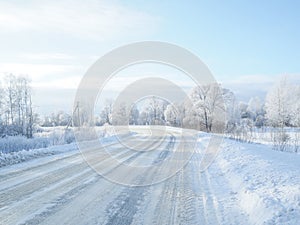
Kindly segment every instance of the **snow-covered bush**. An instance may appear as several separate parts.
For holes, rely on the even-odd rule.
[[[0,152],[0,168],[4,166],[10,165],[26,161],[44,156],[47,156],[57,154],[64,152],[75,150],[77,150],[77,148],[75,144],[67,144],[69,145],[52,146],[45,148],[34,149],[26,150],[21,150],[17,152],[13,152],[5,153]],[[33,140],[35,139],[31,139],[29,140]]]
[[[290,137],[284,129],[279,129],[281,130],[275,130],[275,131],[271,133],[272,140],[274,149],[282,151],[286,151],[287,150],[290,139]]]
[[[295,132],[294,139],[293,140],[294,150],[296,153],[299,152],[300,148],[300,133],[299,132]]]
[[[23,136],[7,136],[9,137],[1,138],[0,141],[0,152],[5,153],[13,152],[17,152],[23,150],[27,150],[41,148],[45,148],[49,146],[50,144],[50,142],[48,138],[41,137],[29,139]]]
[[[75,137],[72,129],[65,130],[67,129],[60,127],[54,128],[42,128],[41,132],[35,134],[34,138],[27,138],[24,136],[9,136],[0,138],[0,152],[5,153],[22,151],[23,150],[30,150],[49,147],[50,146],[69,144],[75,142]]]
[[[64,143],[69,144],[75,142],[75,138],[73,130],[69,129],[67,129],[66,131],[65,129],[64,138]]]

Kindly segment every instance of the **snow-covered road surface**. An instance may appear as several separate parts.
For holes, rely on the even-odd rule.
[[[6,225],[13,224],[153,224],[159,225],[178,224],[281,224],[296,224],[300,219],[300,156],[272,151],[261,145],[242,144],[227,140],[222,144],[218,157],[206,172],[201,173],[199,167],[202,156],[209,139],[208,135],[200,134],[196,151],[187,165],[174,176],[157,184],[138,187],[130,187],[111,182],[99,175],[89,167],[78,150],[30,161],[25,163],[5,167],[0,169],[0,224]],[[145,151],[139,152],[129,150],[117,142],[111,143],[108,148],[112,150],[114,157],[123,162],[129,164],[155,163],[168,157],[173,153],[179,139],[176,132],[170,132],[161,146],[155,151],[149,152]],[[140,141],[137,145],[143,143],[144,135],[140,135]],[[146,176],[157,176],[153,172]],[[113,166],[107,170],[114,170]]]

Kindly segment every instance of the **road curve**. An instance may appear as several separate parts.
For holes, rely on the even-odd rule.
[[[37,160],[27,163],[22,168],[19,164],[17,169],[4,170],[0,172],[0,224],[6,225],[15,224],[122,224],[167,224],[222,224],[223,211],[222,206],[222,201],[215,192],[218,185],[211,178],[209,170],[203,173],[199,173],[199,166],[205,145],[199,145],[191,159],[187,165],[170,178],[157,184],[138,187],[131,187],[113,183],[96,173],[84,160],[79,151],[71,154],[64,154],[41,161]],[[133,151],[116,142],[107,147],[112,151],[113,157],[124,163],[137,165],[162,163],[175,152],[180,140],[178,133],[169,132],[163,142],[153,151]],[[150,179],[163,171],[150,171],[146,174],[138,175],[133,179]],[[106,159],[98,160],[97,164],[106,166],[108,172],[116,169],[114,165],[104,164]],[[137,134],[134,139],[135,143],[140,137],[140,143],[135,144],[143,147],[144,136]],[[234,218],[241,215],[233,215],[231,223],[235,224]],[[130,135],[126,141],[130,142]]]

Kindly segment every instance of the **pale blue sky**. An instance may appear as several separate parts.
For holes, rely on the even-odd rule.
[[[253,95],[263,96],[272,83],[281,75],[290,74],[295,78],[299,78],[300,68],[300,16],[299,12],[300,3],[296,1],[148,1],[99,1],[95,0],[81,1],[64,0],[60,1],[41,0],[31,1],[8,1],[0,1],[0,74],[11,72],[17,74],[27,74],[31,77],[35,92],[36,103],[40,112],[54,111],[60,108],[70,109],[73,103],[73,96],[80,79],[88,68],[95,60],[108,51],[119,46],[133,42],[147,40],[156,40],[170,42],[188,49],[198,55],[209,67],[219,82],[232,89],[244,100]]]

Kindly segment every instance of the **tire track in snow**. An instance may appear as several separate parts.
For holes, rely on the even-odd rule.
[[[79,196],[78,201],[77,199],[78,204],[83,204],[87,206],[86,211],[87,215],[82,218],[80,214],[78,218],[64,220],[68,221],[63,224],[70,224],[77,223],[74,221],[80,221],[84,218],[85,224],[104,224],[103,219],[100,215],[96,215],[103,211],[103,215],[107,210],[107,205],[102,206],[102,202],[106,200],[112,192],[114,196],[115,195],[120,195],[126,197],[126,190],[125,192],[126,187],[122,188],[124,186],[117,185],[102,179],[99,181],[110,187],[105,188],[102,184],[98,185],[97,184],[92,187],[91,193],[89,192],[86,197],[84,196]],[[74,213],[74,209],[66,204],[66,208],[61,208],[63,209],[62,213],[58,212],[59,214],[63,215],[64,210],[70,211]],[[123,162],[130,163],[139,158],[134,155],[132,156]],[[130,219],[130,211],[126,211],[128,212],[124,214]],[[52,224],[52,220],[47,220],[44,224]],[[63,223],[55,217],[54,216],[54,220],[60,223]],[[130,201],[134,201],[134,199],[130,197]],[[98,201],[102,207],[100,207],[97,204]],[[135,191],[135,195],[137,193],[134,189],[131,191]],[[139,156],[142,154],[135,153]],[[117,217],[115,221],[119,221]],[[123,208],[124,212],[127,210]],[[106,206],[106,209],[102,208]],[[101,193],[101,195],[98,194]],[[140,202],[142,201],[137,201]]]
[[[141,207],[141,204],[144,204],[145,197],[149,192],[149,186],[144,186],[142,187],[132,187],[126,188],[110,203],[106,209],[106,212],[108,216],[107,222],[104,224],[111,225],[117,224],[124,225],[132,224],[134,217],[137,212]],[[153,165],[161,162],[169,156],[170,152],[174,147],[174,145],[176,138],[172,135],[170,138],[165,150],[160,151],[159,155],[154,159],[152,163]],[[135,178],[141,182],[146,178],[140,177]],[[155,176],[154,172],[150,174],[150,173],[145,176]],[[141,153],[139,156],[143,154],[148,154],[148,152],[140,152]]]
[[[193,190],[193,183],[191,179],[192,176],[193,178],[192,162],[190,162],[182,171],[180,174],[179,192],[178,201],[177,201],[178,206],[177,217],[177,224],[181,225],[186,224],[191,225],[196,224],[194,225],[198,224],[197,219],[196,221],[195,215],[197,214],[197,210],[196,203],[197,199],[194,191]]]
[[[176,209],[176,200],[178,191],[177,190],[179,181],[179,177],[177,173],[176,175],[166,181],[165,182],[163,186],[161,195],[159,200],[156,205],[156,208],[154,212],[155,217],[153,219],[153,224],[158,225],[164,224],[166,225],[170,224],[174,224],[175,213]]]
[[[218,187],[226,184],[216,182],[211,174],[216,174],[216,168],[211,168],[205,173],[200,173],[201,149],[192,158],[190,162],[184,169],[165,181],[161,183],[147,187],[131,188],[114,184],[107,181],[86,166],[83,170],[74,155],[69,161],[74,163],[73,169],[64,170],[70,166],[65,164],[66,160],[61,160],[47,166],[36,167],[32,170],[42,172],[32,180],[41,180],[46,183],[36,188],[36,183],[32,183],[35,191],[31,192],[27,190],[27,195],[23,198],[17,199],[13,197],[7,200],[6,208],[0,211],[0,217],[5,225],[21,223],[28,224],[121,224],[154,224],[158,225],[179,224],[234,224],[242,218],[223,221],[224,213],[223,203],[219,196]],[[176,142],[172,143],[166,139],[164,145],[166,149],[161,149],[156,152],[138,152],[124,149],[119,151],[112,146],[111,151],[115,151],[115,157],[128,164],[150,160],[150,164],[161,163],[173,153],[167,150],[174,147]],[[19,192],[30,183],[24,182],[14,186],[7,186],[11,189],[5,189],[5,192]],[[45,178],[53,173],[51,166],[59,166],[53,171],[61,171],[63,178],[53,177],[46,182]],[[163,171],[150,170],[146,178],[155,177],[155,174]],[[111,170],[116,168],[114,164],[106,168],[107,174]],[[14,179],[23,176],[21,171]],[[145,177],[139,177],[135,179],[142,181]],[[105,162],[99,162],[100,166]],[[47,170],[43,174],[42,170]],[[221,181],[226,182],[225,178]]]
[[[62,160],[67,162],[68,163],[76,162],[76,159],[82,159],[82,154],[79,150],[77,146],[74,146],[74,150],[78,150],[75,152],[71,152],[61,153],[57,154],[55,158],[52,158],[47,161],[40,163],[41,162],[37,162],[37,164],[31,165],[27,167],[26,163],[30,163],[30,161],[23,162],[25,166],[25,168],[18,169],[12,171],[8,170],[8,172],[0,173],[0,179],[1,177],[0,186],[0,190],[4,189],[5,185],[3,184],[8,183],[18,183],[12,178],[17,178],[21,182],[25,182],[20,178],[28,178],[32,179],[37,177],[39,173],[45,173],[45,170],[49,172],[55,171],[55,170],[59,169],[63,169],[61,163]],[[113,142],[105,145],[104,146],[104,148],[110,147],[116,145],[120,145],[120,148],[124,148],[116,141]],[[92,146],[89,151],[94,149]],[[50,170],[49,171],[49,167],[54,169]],[[32,159],[36,161],[40,159]],[[130,137],[130,134],[126,136]],[[58,169],[57,166],[61,166]]]
[[[29,196],[15,203],[10,205],[10,207],[5,209],[8,210],[9,208],[9,214],[4,214],[5,221],[9,221],[9,219],[15,219],[17,214],[20,219],[23,215],[30,214],[34,212],[34,210],[44,208],[39,199],[41,197],[43,197],[43,200],[47,202],[51,201],[51,199],[55,199],[58,196],[64,196],[64,194],[77,188],[77,186],[88,181],[91,179],[101,178],[91,168],[87,167],[84,170],[78,173],[66,174],[64,175],[68,178],[58,180],[58,181],[39,190],[34,192]],[[45,197],[45,192],[47,194]],[[87,184],[83,185],[86,186]]]
[[[123,225],[127,225],[132,224],[134,217],[140,206],[141,202],[143,202],[147,191],[149,189],[146,187],[136,187],[132,188],[127,188],[117,196],[117,197],[114,201],[110,203],[106,209],[106,213],[110,216],[109,217],[108,221],[104,224],[109,225],[116,225],[114,224]]]
[[[71,192],[72,193],[79,188],[82,182],[86,182],[90,179],[94,179],[98,175],[89,167],[85,166],[85,170],[80,166],[85,164],[83,163],[75,166],[79,167],[76,169],[73,167],[67,170],[67,172],[64,168],[57,170],[63,175],[59,176],[51,174],[55,179],[49,181],[49,177],[45,177],[41,180],[34,180],[34,183],[31,183],[35,188],[31,193],[24,194],[29,190],[25,189],[25,193],[20,192],[14,189],[13,188],[12,193],[21,193],[17,196],[14,196],[14,199],[10,199],[10,201],[14,200],[18,199],[18,202],[7,205],[11,208],[4,217],[7,225],[11,222],[11,224],[16,224],[11,221],[16,221],[15,219],[24,217],[27,214],[31,214],[38,209],[39,213],[32,218],[28,218],[30,223],[36,223],[33,221],[41,221],[42,216],[51,214],[51,210],[53,211],[54,207],[49,207],[49,202],[53,200],[58,204],[54,204],[55,205],[60,204],[65,201],[55,200],[56,199],[68,199],[68,193]],[[119,159],[124,159],[128,163],[136,159],[140,154],[140,152],[132,152],[131,150],[131,154],[125,154],[121,151]],[[40,200],[39,197],[43,197],[44,201],[48,202],[45,206]],[[42,187],[35,187],[40,181],[43,184]],[[21,185],[20,187],[20,191],[25,188]],[[23,200],[18,197],[23,196]],[[113,169],[115,168],[109,168],[108,171]],[[53,205],[53,201],[50,204],[50,206]],[[44,183],[47,179],[48,183]],[[44,193],[48,193],[46,197]],[[84,187],[88,185],[85,183]],[[7,201],[4,202],[7,204]],[[96,159],[97,161],[100,159]],[[102,162],[98,163],[101,164]]]
[[[207,176],[205,172],[201,172],[200,177],[201,182],[202,184],[201,188],[204,194],[203,197],[204,211],[207,224],[220,224],[220,222],[218,216],[218,210],[214,200],[214,196],[212,193],[208,183]]]
[[[27,204],[30,209],[32,206],[32,201],[36,200],[39,204],[38,196],[42,196],[47,192],[51,194],[56,193],[56,191],[64,193],[64,190],[68,190],[69,185],[71,187],[79,183],[89,175],[97,176],[97,174],[89,167],[83,161],[81,164],[74,166],[68,166],[67,170],[64,168],[59,169],[53,173],[40,179],[35,179],[28,184],[18,186],[17,188],[13,187],[7,193],[7,191],[0,194],[1,204],[5,206],[5,211],[10,210],[8,215],[7,213],[5,217],[9,222],[9,218],[13,217],[14,218],[24,210],[22,210]],[[126,155],[129,162],[132,158],[136,158],[137,153],[135,153],[130,156]],[[123,158],[125,157],[122,153]]]
[[[15,184],[11,181],[11,185],[6,181],[7,187],[1,189],[0,196],[0,208],[5,205],[9,204],[10,202],[17,201],[21,200],[27,196],[56,182],[63,179],[68,178],[69,174],[78,173],[84,169],[89,168],[85,161],[81,157],[81,155],[75,155],[67,158],[72,158],[72,161],[65,162],[65,158],[55,162],[62,164],[58,168],[53,170],[45,169],[44,164],[38,172],[35,170],[28,175],[26,173],[27,180],[23,180],[21,183],[19,182]],[[128,152],[131,154],[132,152],[125,151],[119,155],[119,160],[124,159],[122,158],[128,157]],[[133,157],[137,157],[138,153],[133,152]],[[30,174],[37,172],[36,176],[30,176]],[[46,174],[41,172],[43,169],[46,170]],[[124,149],[121,145],[118,149]],[[50,166],[52,164],[47,164],[46,168]],[[98,157],[96,160],[97,161],[101,160]],[[118,145],[116,142],[114,145]]]

